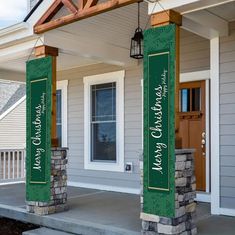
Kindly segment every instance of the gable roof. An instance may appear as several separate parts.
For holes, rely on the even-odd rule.
[[[0,116],[10,108],[16,103],[23,97],[25,96],[26,92],[25,85],[23,84],[5,81],[0,81]]]

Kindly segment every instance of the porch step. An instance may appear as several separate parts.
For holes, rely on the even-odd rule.
[[[69,233],[56,230],[43,227],[41,228],[40,228],[33,230],[27,231],[22,233],[22,235],[72,235],[72,233]]]

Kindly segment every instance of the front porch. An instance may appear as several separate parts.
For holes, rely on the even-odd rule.
[[[140,208],[139,195],[112,192],[90,189],[72,187],[68,187],[68,202],[70,209],[66,212],[45,216],[40,216],[26,212],[25,197],[25,185],[21,183],[22,184],[13,184],[0,186],[0,216],[6,217],[43,226],[51,228],[76,234],[91,235],[95,234],[130,235],[135,235],[140,234],[141,228],[141,222],[139,218]],[[217,216],[210,215],[210,205],[206,203],[199,203],[197,209],[197,216],[196,220],[198,228],[198,235],[211,235],[220,234],[233,235],[235,230],[235,217]]]

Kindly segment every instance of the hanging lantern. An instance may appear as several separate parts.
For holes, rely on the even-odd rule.
[[[130,57],[137,59],[142,59],[143,57],[143,33],[141,28],[140,27],[140,4],[138,1],[138,27],[135,31],[135,33],[131,40]]]

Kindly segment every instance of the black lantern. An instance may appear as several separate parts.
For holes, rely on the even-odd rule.
[[[140,4],[138,1],[138,27],[135,31],[135,33],[131,40],[130,57],[137,59],[142,59],[143,57],[143,33],[141,28],[140,27]]]

